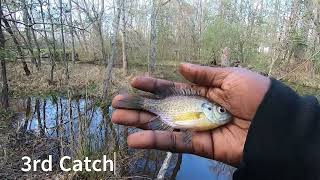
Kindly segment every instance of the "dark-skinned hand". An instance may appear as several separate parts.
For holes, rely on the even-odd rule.
[[[131,84],[134,88],[153,93],[159,92],[163,89],[174,86],[192,88],[198,91],[204,97],[221,105],[227,109],[234,117],[233,121],[221,127],[209,131],[197,132],[192,132],[192,139],[191,143],[184,143],[182,132],[157,131],[149,130],[147,124],[155,115],[148,112],[137,110],[117,109],[112,116],[112,120],[114,123],[141,128],[144,130],[129,135],[128,140],[128,147],[144,149],[156,149],[177,152],[190,153],[220,161],[237,167],[242,158],[244,146],[250,125],[260,104],[270,85],[270,79],[259,74],[242,68],[216,68],[185,63],[180,65],[180,73],[191,83],[180,83],[148,77],[136,77]],[[112,103],[113,107],[117,108],[118,101],[129,97],[125,95],[119,95],[114,98]]]

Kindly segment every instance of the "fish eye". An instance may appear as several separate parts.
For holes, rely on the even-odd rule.
[[[225,113],[226,112],[225,108],[219,106],[217,109],[219,113]]]
[[[210,107],[208,107],[208,110],[211,111],[213,109]]]

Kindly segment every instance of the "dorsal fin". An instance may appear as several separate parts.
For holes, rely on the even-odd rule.
[[[170,87],[158,93],[158,95],[162,97],[177,96],[199,96],[199,93],[193,89],[189,88],[182,88]]]

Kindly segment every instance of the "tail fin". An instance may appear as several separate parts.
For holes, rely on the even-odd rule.
[[[144,108],[144,102],[145,98],[137,95],[127,95],[122,99],[118,100],[116,104],[115,103],[116,108],[133,109],[139,110],[143,110]]]

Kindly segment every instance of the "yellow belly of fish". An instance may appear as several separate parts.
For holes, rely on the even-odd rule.
[[[218,125],[206,120],[205,114],[201,112],[192,112],[188,113],[185,113],[174,116],[173,119],[174,123],[182,127],[186,127],[189,129],[195,130],[197,131],[201,131],[213,129],[219,126]]]
[[[188,112],[190,113],[185,113],[174,116],[173,119],[175,121],[188,121],[197,119],[201,119],[205,117],[204,113],[200,112]]]

